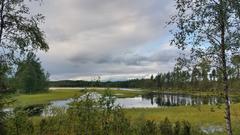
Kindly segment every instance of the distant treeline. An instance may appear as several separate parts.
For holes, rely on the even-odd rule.
[[[105,82],[95,81],[91,81],[75,80],[68,80],[54,81],[50,81],[50,87],[111,87],[128,88],[139,88],[146,87],[143,85],[139,85],[143,82],[147,82],[145,81],[150,79],[133,79],[135,80],[119,81],[113,81],[115,82],[109,81]]]
[[[176,69],[172,72],[164,73],[160,73],[156,76],[151,76],[151,78],[147,79],[137,79],[122,81],[117,81],[113,82],[109,81],[108,82],[94,81],[87,81],[79,80],[73,81],[73,80],[51,81],[50,83],[50,87],[107,87],[128,88],[133,88],[154,89],[168,89],[181,90],[185,89],[192,90],[199,90],[203,91],[216,90],[220,89],[222,87],[221,74],[214,69],[210,71],[212,72],[207,73],[203,73],[204,71],[205,70],[201,71],[196,68],[192,71],[194,72],[183,71]],[[230,87],[233,90],[240,90],[240,80],[237,76],[233,75],[229,77]]]
[[[155,76],[152,75],[149,79],[136,79],[123,81],[119,81],[111,82],[112,81],[105,82],[101,82],[100,79],[93,81],[72,81],[68,80],[60,81],[51,81],[50,84],[51,87],[111,87],[130,88],[159,89],[163,89],[186,90],[184,89],[191,90],[198,90],[205,91],[214,90],[218,90],[222,89],[223,85],[223,73],[221,68],[216,67],[212,66],[211,62],[207,58],[202,58],[199,62],[189,67],[187,66],[184,68],[181,63],[177,63],[173,71],[165,73],[159,73]],[[230,89],[233,90],[240,90],[240,55],[236,55],[232,57],[232,65],[227,67],[228,76]]]

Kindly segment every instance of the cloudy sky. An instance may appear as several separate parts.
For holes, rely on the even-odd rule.
[[[176,47],[168,46],[171,36],[165,22],[169,21],[169,16],[174,13],[174,5],[173,0],[44,0],[40,7],[37,4],[34,8],[35,11],[40,12],[46,17],[45,23],[42,27],[46,34],[50,49],[47,53],[39,52],[38,55],[41,59],[43,66],[51,75],[51,80],[76,79],[91,80],[100,75],[102,80],[123,80],[137,78],[148,77],[149,75],[172,70],[179,52]]]

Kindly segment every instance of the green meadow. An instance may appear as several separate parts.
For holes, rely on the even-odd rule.
[[[203,105],[199,106],[182,106],[170,107],[150,108],[140,108],[124,109],[125,112],[128,117],[133,121],[139,120],[139,119],[143,118],[146,120],[155,120],[159,121],[163,120],[167,117],[172,121],[181,121],[186,120],[195,125],[223,125],[225,121],[224,118],[224,105],[214,106]],[[233,104],[231,109],[232,113],[232,118],[234,123],[240,123],[240,111],[239,113],[240,104]]]
[[[89,89],[85,90],[71,89],[58,89],[54,90],[49,90],[48,92],[29,94],[15,94],[11,95],[12,99],[16,101],[13,104],[13,106],[24,106],[40,104],[47,104],[52,101],[58,100],[62,100],[71,98],[78,97],[88,92],[95,92],[101,94],[103,94],[104,93],[106,89]],[[117,90],[113,90],[109,89],[110,92],[115,96],[119,98],[134,97],[141,95],[144,92],[140,91],[131,91]]]
[[[123,109],[127,117],[133,121],[143,118],[146,120],[155,120],[160,121],[167,117],[174,121],[179,121],[186,120],[195,125],[203,125],[201,124],[207,125],[209,124],[220,125],[224,124],[224,104],[214,105],[209,106],[209,105],[185,106],[168,107],[150,108],[141,108]],[[88,92],[95,92],[100,94],[104,93],[106,89],[94,89],[89,89],[84,90],[72,89],[62,89],[50,90],[49,92],[32,94],[16,94],[11,96],[15,101],[13,105],[16,106],[25,106],[39,104],[47,104],[52,101],[58,100],[62,100],[71,98],[78,97]],[[108,89],[115,97],[120,98],[134,97],[139,96],[145,92],[143,91],[130,91],[118,90]],[[232,116],[234,123],[240,122],[240,111],[239,113],[240,103],[231,105]],[[216,94],[212,93],[206,92],[208,93],[200,93],[206,95]],[[198,93],[193,93],[194,96]]]

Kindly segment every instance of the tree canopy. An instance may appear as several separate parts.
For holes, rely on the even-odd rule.
[[[44,72],[44,70],[41,66],[41,64],[38,58],[33,53],[29,53],[27,56],[26,60],[23,61],[19,63],[15,77],[17,86],[15,87],[21,91],[19,92],[24,92],[29,93],[39,91],[43,91],[48,89],[48,74]]]
[[[234,55],[231,60],[232,60],[232,63],[235,67],[235,72],[237,72],[236,78],[239,79],[240,79],[240,55]]]
[[[39,14],[34,14],[30,12],[30,8],[26,5],[27,1],[25,0],[1,0],[0,3],[0,92],[7,89],[6,87],[5,76],[14,66],[23,56],[30,52],[34,52],[34,50],[42,50],[47,51],[49,48],[47,43],[45,39],[44,32],[40,29],[39,25],[44,19],[43,15]],[[4,115],[1,112],[0,117],[0,131],[4,130],[2,125],[4,125],[1,120],[4,119]],[[0,99],[0,103],[3,103],[3,105],[0,105],[0,111],[4,105],[4,101]],[[1,98],[1,92],[0,95]],[[39,0],[34,0],[37,1]]]
[[[4,66],[5,67],[10,68],[20,60],[20,58],[29,52],[33,52],[34,50],[38,50],[38,49],[46,51],[49,49],[48,45],[45,39],[44,32],[40,30],[39,24],[43,22],[44,18],[43,15],[39,14],[34,15],[30,11],[29,7],[27,7],[26,2],[27,1],[21,0],[1,0],[0,5],[0,56],[1,68],[0,66],[1,73],[0,80],[2,80],[3,76],[6,72],[5,71],[7,70],[2,70]],[[3,89],[5,88],[0,88]]]
[[[229,66],[231,55],[239,52],[240,44],[240,10],[239,6],[240,4],[240,0],[176,0],[176,6],[177,14],[172,17],[170,23],[176,26],[176,31],[174,28],[173,33],[174,37],[171,43],[175,45],[181,49],[191,48],[191,56],[193,60],[196,60],[203,57],[207,57],[212,60],[213,65],[217,67],[222,73],[223,89],[225,93],[226,107],[226,124],[228,135],[232,135],[231,120],[229,97],[228,95],[229,91],[229,84],[228,79],[229,75],[227,71],[227,66]]]

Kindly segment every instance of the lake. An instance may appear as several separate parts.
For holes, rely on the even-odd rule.
[[[140,96],[129,98],[116,98],[115,104],[120,106],[124,108],[146,108],[161,107],[180,106],[184,106],[203,105],[215,105],[224,103],[224,99],[218,96],[195,96],[187,94],[164,93],[156,93],[152,92],[150,93],[144,94]],[[59,100],[50,102],[49,108],[50,107],[62,107],[67,108],[69,103],[73,101],[73,99],[69,99],[65,100]],[[97,98],[101,96],[101,95],[96,93],[92,93],[95,97],[93,98]],[[234,98],[233,102],[239,102],[239,100]]]

